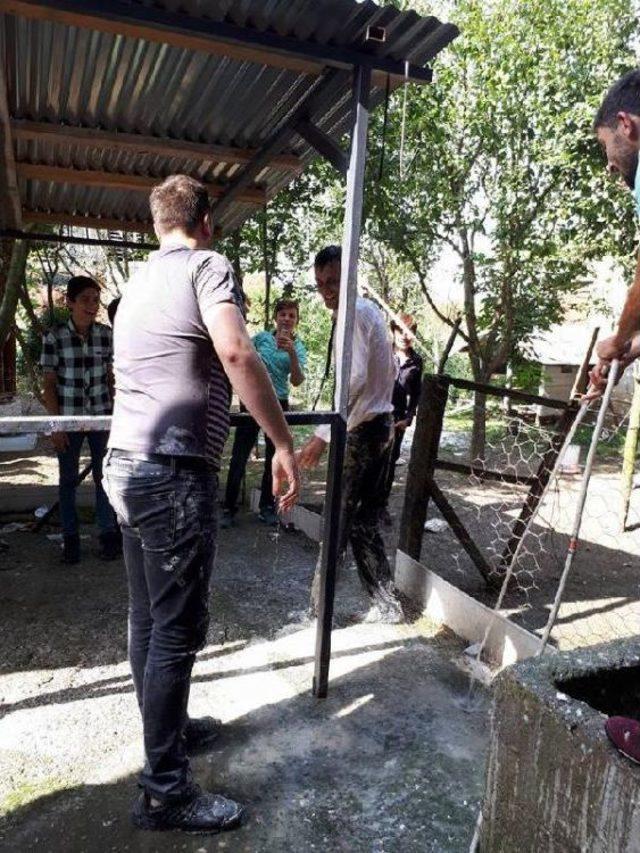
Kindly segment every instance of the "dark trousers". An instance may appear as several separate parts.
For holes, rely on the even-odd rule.
[[[384,505],[386,507],[390,496],[394,481],[397,462],[400,456],[401,448],[405,432],[400,430],[395,430],[389,457],[389,461],[384,489],[385,496]]]
[[[348,433],[343,471],[339,541],[340,567],[343,562],[347,547],[350,542],[360,579],[368,595],[374,599],[387,601],[394,591],[390,567],[379,527],[381,515],[385,505],[385,485],[392,442],[391,437],[392,422],[391,417],[382,415],[360,425]],[[319,584],[319,566],[318,562],[312,588],[312,605],[317,607]]]
[[[252,418],[250,423],[236,428],[227,478],[223,507],[232,515],[236,513],[242,480],[244,476],[249,455],[257,440],[260,427]],[[275,501],[272,492],[272,462],[275,451],[274,445],[265,433],[265,457],[260,496],[260,509],[275,509]],[[278,400],[284,412],[289,410],[288,400]],[[242,407],[243,412],[247,411]]]
[[[86,433],[76,432],[67,433],[68,447],[64,452],[58,454],[59,472],[59,496],[61,524],[64,536],[78,535],[78,520],[76,506],[76,495],[78,484],[80,453],[85,437],[88,443],[91,457],[92,475],[95,487],[96,515],[96,522],[102,534],[116,531],[116,519],[103,488],[103,459],[106,451],[109,433],[105,431],[91,431]]]
[[[105,468],[105,484],[122,528],[124,554],[129,586],[129,654],[136,694],[142,716],[146,762],[139,781],[149,794],[160,800],[183,797],[189,790],[191,776],[183,735],[186,723],[191,674],[196,653],[205,643],[209,619],[208,608],[209,588],[215,549],[215,508],[216,478],[204,464],[182,462],[175,457],[167,457],[166,462],[152,462],[117,456],[118,451],[110,451]]]

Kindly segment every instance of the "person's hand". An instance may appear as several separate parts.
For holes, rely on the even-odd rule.
[[[621,340],[616,334],[604,339],[597,344],[596,353],[601,362],[610,362],[614,359],[622,359],[629,347],[630,342],[627,340]]]
[[[300,476],[296,459],[292,446],[284,446],[276,448],[272,463],[273,495],[277,498],[278,511],[282,513],[289,511],[298,500],[300,489]],[[281,493],[286,483],[286,490]]]
[[[312,436],[296,454],[297,460],[301,469],[312,469],[317,467],[324,452],[327,446],[325,442],[317,436]]]
[[[394,426],[395,429],[401,432],[403,432],[407,429],[409,425],[409,422],[406,418],[405,420],[401,420],[395,423]]]
[[[291,354],[294,349],[294,342],[292,337],[289,333],[285,332],[276,332],[276,342],[277,348],[285,351]]]
[[[51,434],[52,443],[57,453],[64,453],[67,449],[69,445],[69,441],[67,433],[63,432],[55,432]]]

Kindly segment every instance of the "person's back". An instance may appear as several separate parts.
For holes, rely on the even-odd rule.
[[[138,828],[156,830],[179,829],[191,832],[214,832],[238,826],[243,811],[238,804],[222,796],[203,792],[193,783],[187,752],[203,746],[218,732],[215,719],[191,720],[186,713],[194,656],[207,640],[210,582],[215,552],[217,479],[216,472],[229,421],[229,379],[252,414],[274,441],[274,489],[286,478],[291,486],[281,501],[285,510],[297,499],[299,484],[293,452],[293,441],[263,365],[252,346],[241,314],[241,295],[227,260],[208,249],[212,234],[209,199],[205,185],[185,176],[173,176],[154,188],[150,198],[154,227],[162,245],[126,289],[115,325],[114,360],[116,379],[116,399],[105,475],[109,497],[121,524],[129,590],[129,656],[137,699],[142,716],[146,763],[138,779],[143,790],[131,817]]]
[[[190,249],[184,246],[169,246],[152,253],[144,267],[130,281],[118,311],[118,321],[114,330],[116,399],[110,447],[131,451],[203,458],[217,469],[228,430],[230,394],[229,383],[214,349],[202,315],[209,306],[226,300],[241,304],[230,264],[224,257],[214,252]]]

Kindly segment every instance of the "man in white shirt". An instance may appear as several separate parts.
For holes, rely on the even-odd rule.
[[[347,424],[347,440],[343,473],[340,526],[340,553],[342,559],[350,541],[361,582],[373,603],[365,620],[397,622],[403,618],[379,526],[385,498],[385,481],[392,444],[393,420],[391,403],[395,374],[392,349],[383,315],[371,301],[358,297],[356,307]],[[314,265],[317,288],[327,308],[333,312],[337,310],[340,296],[341,250],[339,246],[329,246],[317,254]],[[298,456],[300,466],[309,469],[317,466],[330,440],[330,427],[322,424],[300,450]],[[317,608],[319,572],[317,568],[313,584],[311,602],[313,611]]]

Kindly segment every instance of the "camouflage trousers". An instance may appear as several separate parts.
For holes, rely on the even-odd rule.
[[[387,601],[394,593],[391,570],[380,531],[380,522],[386,499],[385,486],[393,439],[391,415],[382,415],[360,425],[348,433],[343,470],[341,500],[338,575],[343,565],[347,548],[350,543],[360,580],[371,599]],[[319,558],[312,586],[311,604],[313,611],[317,610],[319,590],[320,564]]]

